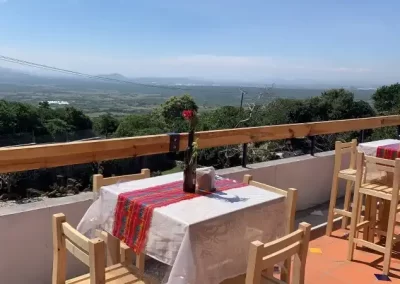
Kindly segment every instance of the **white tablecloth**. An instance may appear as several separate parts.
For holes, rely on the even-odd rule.
[[[400,148],[400,140],[392,139],[383,139],[385,140],[380,140],[369,142],[364,143],[360,143],[358,147],[358,151],[363,152],[365,155],[372,156],[376,157],[378,147],[382,146],[393,145],[399,145]],[[391,178],[394,175],[391,175],[384,171],[381,171],[375,168],[370,165],[366,171],[366,179],[370,181],[375,180],[373,181],[384,183],[391,183],[393,182]]]
[[[172,204],[167,206],[154,209],[145,250],[146,254],[172,267],[168,279],[168,284],[193,283],[205,283],[216,284],[226,279],[245,273],[247,265],[248,249],[251,241],[258,240],[265,242],[271,241],[283,235],[285,227],[285,208],[283,196],[251,186],[245,186]],[[142,189],[175,181],[182,180],[182,173],[168,175],[130,182],[122,182],[114,185],[102,187],[98,198],[88,210],[78,226],[79,231],[86,234],[96,228],[101,228],[111,233],[114,220],[114,213],[119,193]]]
[[[358,147],[358,150],[366,155],[371,156],[376,156],[377,148],[381,146],[383,146],[397,144],[400,146],[400,140],[392,139],[383,139],[385,140],[371,141],[373,142],[360,143]]]

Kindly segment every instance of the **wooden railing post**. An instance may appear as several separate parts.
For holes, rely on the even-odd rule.
[[[178,152],[179,150],[180,134],[178,133],[168,133],[170,139],[169,140],[169,152]]]
[[[311,136],[310,139],[311,140],[310,153],[311,156],[314,156],[315,152],[315,136]]]
[[[396,139],[400,139],[400,125],[398,125],[397,128],[397,135]]]
[[[246,167],[247,163],[247,154],[248,144],[246,143],[242,145],[242,167]]]
[[[364,134],[364,129],[360,131],[359,142],[359,143],[363,143],[364,141],[364,136],[365,132]]]

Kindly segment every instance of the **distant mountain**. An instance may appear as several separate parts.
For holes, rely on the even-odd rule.
[[[0,67],[0,83],[21,84],[39,84],[41,80],[42,82],[42,77],[38,76],[32,75],[28,73],[17,70],[16,70]]]
[[[175,77],[140,77],[138,78],[132,78],[131,80],[136,82],[149,84],[160,85],[167,85],[182,86],[180,85],[187,86],[213,86],[217,84],[214,81],[195,78]]]
[[[210,80],[197,78],[173,77],[144,77],[130,78],[118,73],[111,73],[109,74],[102,74],[97,76],[124,81],[128,81],[135,83],[162,86],[197,86],[202,87],[206,86],[235,87],[262,87],[274,85],[275,88],[288,88],[311,89],[322,89],[343,87],[348,88],[349,84],[331,83],[325,83],[313,80],[303,79],[296,79],[290,80],[279,78],[266,78],[263,82],[259,81],[220,80]],[[102,86],[108,85],[112,86],[120,83],[98,79],[96,80],[88,78],[63,74],[61,73],[48,74],[31,73],[0,67],[0,83],[39,85],[74,85],[78,84],[89,85],[93,88],[93,85]],[[353,89],[373,89],[378,86],[371,84],[359,84],[353,84]]]
[[[118,73],[110,73],[112,74],[108,74],[96,75],[98,76],[107,78],[111,79],[124,80],[128,80],[130,79]]]

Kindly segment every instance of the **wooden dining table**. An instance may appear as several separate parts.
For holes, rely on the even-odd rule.
[[[154,204],[155,198],[165,203],[167,196],[163,194],[178,196],[178,201],[158,207],[155,204],[148,225],[147,231],[137,239],[144,241],[142,252],[154,259],[169,266],[169,271],[163,282],[171,284],[205,283],[218,284],[224,280],[246,273],[248,251],[251,241],[257,240],[268,242],[276,239],[284,235],[286,223],[285,218],[285,204],[283,196],[256,187],[220,177],[215,178],[216,192],[191,196],[186,195],[182,190],[182,172],[168,175],[127,182],[121,182],[108,186],[102,187],[98,197],[86,213],[78,226],[78,230],[87,235],[100,228],[123,241],[134,250],[140,249],[140,245],[136,238],[141,225],[146,226],[137,219],[143,218],[140,212],[147,212],[146,202]],[[137,204],[137,200],[147,200],[141,204]],[[147,199],[147,194],[154,194]],[[134,230],[130,228],[139,224]]]

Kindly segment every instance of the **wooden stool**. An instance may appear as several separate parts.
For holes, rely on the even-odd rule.
[[[348,222],[348,218],[351,217],[350,206],[350,202],[352,189],[352,185],[355,180],[356,171],[356,160],[355,160],[357,149],[357,140],[353,139],[352,141],[347,143],[343,143],[339,141],[336,141],[335,146],[335,157],[333,177],[330,200],[327,223],[326,231],[326,235],[331,235],[333,228],[333,224],[334,218],[338,215],[343,216],[342,223],[342,229],[346,228]],[[338,191],[338,187],[339,179],[343,179],[346,180],[346,187],[344,204],[344,208],[342,209],[335,208],[337,199]],[[350,153],[350,159],[349,168],[341,170],[342,158],[343,154],[347,154],[345,153]]]
[[[400,159],[392,160],[366,156],[362,153],[358,153],[356,166],[361,168],[365,162],[366,170],[371,169],[392,173],[394,174],[393,183],[392,187],[389,185],[371,182],[363,183],[363,175],[361,171],[357,172],[355,181],[354,200],[349,238],[348,260],[353,260],[355,247],[359,244],[371,249],[380,252],[384,254],[383,270],[383,274],[388,275],[390,267],[391,256],[393,245],[394,230],[396,222],[396,216],[399,198],[400,164]],[[387,231],[382,231],[376,228],[377,222],[376,218],[377,212],[376,199],[388,200],[389,201]],[[361,209],[362,203],[361,201],[363,196],[369,197],[371,206],[369,212],[365,214],[363,222],[358,213]],[[374,237],[375,233],[386,236],[386,240],[385,247],[374,243]],[[364,228],[364,233],[369,232],[367,240],[355,237],[361,228]]]

